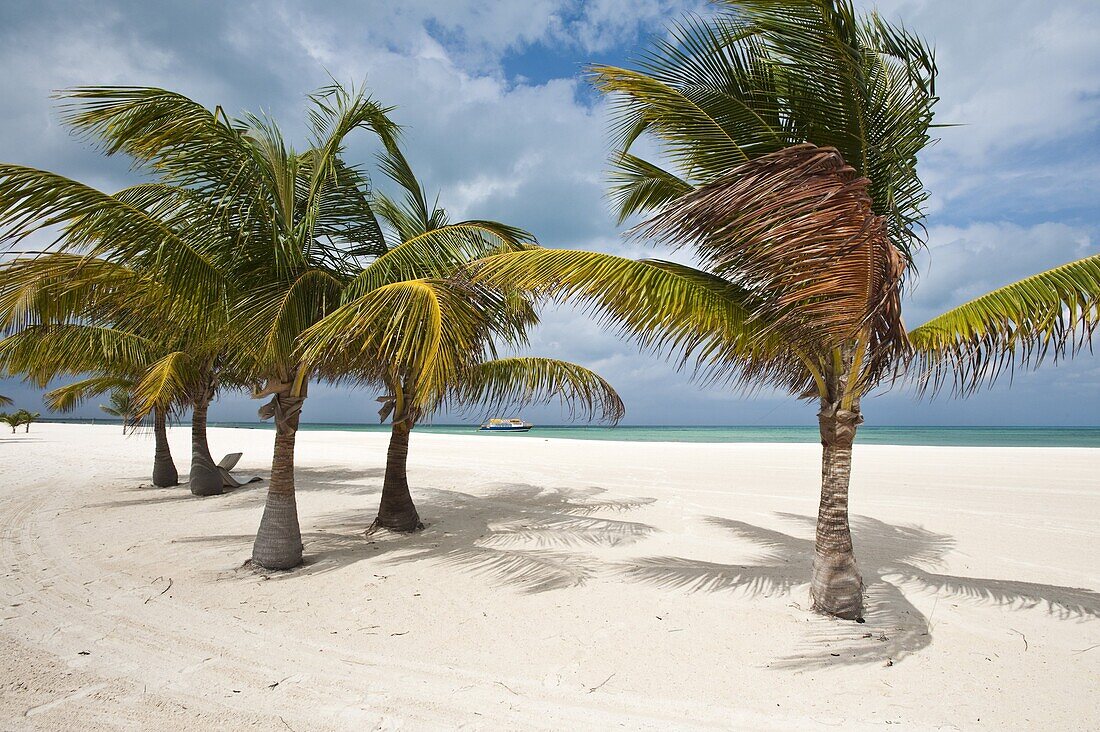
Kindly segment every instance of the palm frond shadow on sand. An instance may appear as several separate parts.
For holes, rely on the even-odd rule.
[[[314,522],[315,530],[303,532],[307,563],[292,572],[270,574],[272,579],[331,571],[363,560],[390,565],[423,561],[439,563],[532,593],[585,584],[603,566],[592,551],[634,543],[657,531],[649,525],[608,516],[649,504],[653,498],[606,498],[604,488],[574,489],[547,488],[522,484],[507,484],[494,487],[487,494],[477,495],[458,491],[414,489],[417,505],[428,526],[416,534],[365,533],[377,510],[376,502],[366,501],[361,509],[325,515]],[[251,537],[195,537],[186,541],[250,541]]]
[[[820,667],[847,663],[896,662],[927,647],[932,641],[932,623],[908,598],[905,590],[932,592],[944,597],[1019,609],[1040,608],[1059,619],[1070,620],[1100,619],[1100,593],[1086,589],[939,574],[920,566],[939,566],[954,543],[954,538],[913,526],[896,526],[868,517],[855,517],[852,529],[866,588],[864,625],[816,617],[803,652],[772,665],[791,667]],[[783,595],[808,582],[813,550],[812,540],[726,518],[708,517],[706,522],[760,546],[762,553],[758,564],[730,565],[673,557],[646,557],[619,565],[619,574],[664,588],[711,592],[734,590],[757,596]],[[780,517],[801,526],[807,534],[812,535],[815,517],[781,513]]]

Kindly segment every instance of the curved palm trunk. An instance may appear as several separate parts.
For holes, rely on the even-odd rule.
[[[840,409],[836,405],[824,403],[818,417],[823,450],[821,493],[816,533],[811,585],[812,606],[816,611],[846,619],[861,619],[863,607],[862,595],[863,583],[855,560],[848,513],[848,496],[853,444],[858,424],[863,420],[857,407],[855,411]]]
[[[210,399],[206,394],[193,403],[192,424],[192,452],[189,483],[192,494],[199,496],[209,496],[221,494],[223,490],[223,479],[211,456],[207,440],[207,416]]]
[[[158,408],[153,411],[154,421],[154,432],[156,445],[152,476],[153,485],[159,487],[168,487],[178,485],[178,472],[172,457],[167,437],[167,418],[164,412]]]
[[[294,453],[301,408],[305,397],[290,397],[292,384],[285,384],[275,394],[271,402],[259,411],[262,418],[274,417],[276,429],[272,466],[265,506],[254,544],[252,555],[252,565],[271,570],[287,570],[302,564],[303,546],[296,506],[294,474]]]
[[[371,528],[381,527],[400,532],[411,532],[424,529],[410,494],[407,477],[407,461],[409,438],[412,428],[411,420],[395,421],[392,427],[387,456],[387,461],[379,512]]]

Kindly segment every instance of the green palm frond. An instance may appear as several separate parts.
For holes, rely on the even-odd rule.
[[[210,255],[194,240],[195,230],[179,231],[140,208],[80,183],[56,174],[21,166],[0,164],[0,240],[18,240],[46,228],[59,227],[62,232],[53,247],[53,251],[78,251],[89,256],[108,258],[136,268],[156,267],[165,274],[163,280],[173,293],[207,304],[216,300],[224,283]]]
[[[405,390],[415,403],[425,407],[437,405],[446,392],[481,354],[492,322],[487,316],[495,304],[475,301],[471,288],[463,283],[443,280],[422,279],[401,281],[382,286],[343,305],[303,333],[300,346],[302,363],[323,373],[335,375],[354,374],[365,380]],[[482,296],[491,296],[488,291],[482,290]]]
[[[754,318],[755,305],[747,290],[707,272],[684,265],[653,260],[637,261],[602,253],[571,250],[544,249],[496,255],[476,262],[474,280],[511,286],[557,300],[573,302],[601,317],[601,323],[636,341],[642,348],[679,356],[682,363],[692,358],[720,369],[724,362],[746,365],[750,356],[783,358],[775,342],[764,336],[765,324]]]
[[[104,326],[70,323],[31,326],[0,340],[0,373],[19,374],[41,387],[60,376],[72,376],[92,372],[98,372],[119,375],[132,375],[144,364],[150,363],[160,351],[156,342],[135,333]]]
[[[610,196],[618,213],[618,223],[622,224],[628,218],[637,213],[658,209],[693,189],[691,184],[672,173],[629,153],[624,152],[613,156],[610,177]]]
[[[319,154],[315,149],[304,154],[299,171],[298,214],[302,217],[309,206],[319,213],[310,220],[313,228],[310,246],[324,255],[326,264],[339,271],[353,271],[355,266],[351,261],[352,257],[381,256],[387,249],[384,234],[375,213],[378,201],[372,201],[369,177],[362,171],[346,164],[341,159],[329,163],[330,175],[316,181],[314,172]]]
[[[203,384],[203,365],[195,360],[193,356],[185,352],[172,352],[152,363],[133,386],[131,392],[133,414],[144,417],[155,409],[167,411],[174,405],[191,404],[197,398],[196,385]]]
[[[434,228],[404,240],[364,268],[345,290],[345,299],[352,299],[383,285],[403,280],[448,276],[472,260],[500,252],[521,250],[533,246],[533,237],[523,230],[493,221],[469,220]]]
[[[9,406],[13,404],[13,400],[6,396],[0,394],[0,406]]]
[[[51,411],[66,413],[73,411],[87,400],[109,392],[127,392],[135,386],[133,380],[125,378],[102,376],[96,376],[84,379],[50,390],[43,395],[44,402]]]
[[[325,314],[338,306],[343,284],[333,273],[321,268],[311,268],[300,272],[290,281],[278,279],[268,284],[255,286],[237,305],[235,313],[239,327],[254,336],[245,346],[256,360],[274,363],[286,363],[293,360],[299,336]]]
[[[170,292],[152,280],[123,265],[98,258],[65,252],[52,252],[31,257],[21,257],[0,263],[0,330],[11,332],[31,325],[119,319],[129,314],[141,313],[144,318],[152,312],[168,317],[171,301]]]
[[[993,291],[939,315],[909,333],[918,369],[917,377],[922,387],[936,387],[951,379],[957,392],[969,393],[994,382],[999,375],[1017,365],[1036,368],[1049,354],[1056,360],[1073,354],[1090,345],[1090,339],[1100,322],[1100,255],[1093,255],[1032,276]]]
[[[432,228],[439,223],[432,220],[436,217],[437,208],[429,206],[421,184],[414,174],[408,161],[400,149],[394,147],[379,155],[379,164],[383,173],[401,187],[404,192],[404,202],[400,203],[384,196],[380,197],[379,203],[389,222],[396,229],[401,241],[409,239]]]
[[[466,376],[456,391],[456,401],[463,404],[482,404],[491,409],[512,405],[520,406],[549,401],[557,397],[569,410],[571,415],[579,414],[590,418],[598,415],[602,421],[615,423],[625,415],[625,408],[619,396],[607,381],[593,371],[569,362],[547,358],[525,357],[511,357],[482,362]]]
[[[218,107],[212,111],[184,95],[158,88],[142,87],[77,87],[60,93],[64,123],[97,143],[106,155],[125,153],[135,160],[148,165],[170,182],[203,190],[231,187],[232,191],[246,191],[264,183],[258,179],[253,161],[254,151],[245,140],[246,126],[242,123],[232,123]]]

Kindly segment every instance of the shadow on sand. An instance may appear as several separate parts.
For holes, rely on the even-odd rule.
[[[660,530],[648,524],[610,517],[654,502],[647,498],[606,498],[604,489],[547,488],[524,484],[501,484],[483,495],[446,490],[416,490],[414,495],[427,529],[414,534],[365,533],[377,510],[376,500],[365,500],[361,508],[322,516],[312,523],[316,528],[303,534],[306,551],[305,564],[292,571],[267,574],[271,580],[288,580],[300,575],[329,572],[367,559],[382,566],[421,561],[439,563],[531,593],[582,585],[600,573],[672,590],[692,592],[738,591],[753,596],[786,596],[809,581],[813,540],[723,517],[706,517],[705,523],[756,545],[762,552],[754,563],[724,564],[672,556],[652,556],[614,562],[598,556],[601,549],[637,543]],[[1015,609],[1038,608],[1064,621],[1100,618],[1100,593],[1086,589],[943,574],[925,568],[941,567],[955,539],[915,526],[893,525],[868,517],[854,517],[853,532],[865,585],[865,624],[849,623],[809,614],[803,652],[776,661],[775,666],[805,668],[902,660],[932,644],[932,622],[909,598],[917,593]],[[382,468],[351,473],[343,468],[299,468],[296,478],[297,491],[333,491],[373,497],[381,493]],[[250,545],[253,535],[195,536],[179,541]],[[816,517],[782,513],[776,515],[795,526],[799,533],[812,537]],[[254,484],[227,493],[249,503],[262,503],[265,484]],[[227,500],[224,508],[242,507],[241,500]],[[145,501],[170,500],[158,491]]]
[[[424,530],[407,536],[384,531],[364,535],[376,512],[373,506],[351,514],[334,514],[321,518],[307,545],[316,558],[303,570],[307,573],[322,572],[366,558],[391,564],[425,560],[442,563],[529,592],[539,592],[584,584],[597,572],[600,563],[584,549],[632,544],[657,530],[639,522],[594,516],[599,512],[622,512],[649,503],[651,499],[600,499],[605,490],[597,488],[582,490],[550,489],[512,483],[494,488],[486,496],[453,491],[418,491],[418,505],[429,522]]]
[[[365,534],[378,509],[373,502],[365,503],[361,510],[324,515],[314,522],[315,530],[302,534],[307,554],[304,566],[290,572],[269,574],[273,580],[334,570],[364,560],[390,565],[418,561],[439,562],[532,593],[579,585],[589,580],[603,565],[586,550],[631,544],[657,531],[647,524],[594,515],[598,513],[623,512],[651,503],[652,499],[601,499],[604,490],[599,488],[580,490],[552,489],[512,483],[496,487],[486,495],[440,490],[416,490],[417,504],[427,528],[414,534],[397,534],[385,531]],[[205,536],[182,540],[200,542],[245,542],[253,537],[235,536]]]
[[[778,667],[821,667],[839,664],[898,661],[929,646],[933,637],[930,621],[908,598],[903,587],[957,599],[1018,609],[1040,608],[1059,619],[1078,620],[1100,617],[1100,593],[1086,589],[941,574],[926,570],[922,566],[941,566],[955,539],[919,527],[891,525],[868,516],[853,519],[853,534],[865,586],[865,623],[859,624],[818,617],[805,642],[805,653],[778,661]],[[793,587],[808,583],[814,541],[727,518],[707,517],[706,522],[757,545],[763,550],[759,563],[728,565],[675,557],[647,557],[620,564],[618,574],[664,588],[708,592],[735,590],[754,596],[771,596],[789,593]],[[782,513],[778,516],[797,525],[812,536],[816,517]]]

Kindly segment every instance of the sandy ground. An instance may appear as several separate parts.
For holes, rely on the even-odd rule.
[[[566,729],[827,728],[1097,729],[1100,716],[1100,450],[858,446],[852,494],[856,548],[868,588],[869,610],[865,625],[821,619],[805,610],[819,452],[813,445],[718,445],[587,442],[510,436],[413,435],[409,475],[426,529],[416,536],[362,535],[378,504],[385,445],[383,434],[300,432],[298,486],[308,565],[294,572],[264,576],[244,569],[264,498],[263,482],[220,497],[193,498],[186,488],[148,489],[151,437],[122,437],[117,427],[45,424],[0,440],[0,729]],[[265,474],[273,432],[213,429],[213,452],[245,451],[241,472]],[[171,443],[182,473],[186,471],[187,429],[174,429]]]

